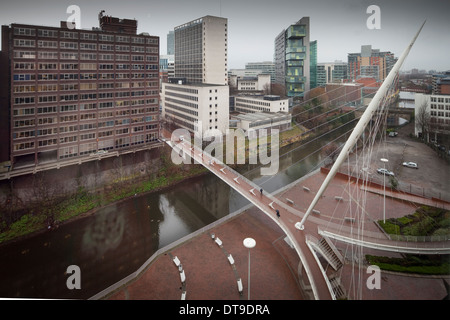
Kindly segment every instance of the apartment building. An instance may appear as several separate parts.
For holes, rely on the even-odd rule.
[[[372,49],[372,45],[362,45],[360,53],[348,53],[348,78],[353,81],[358,80],[356,79],[367,77],[376,79],[378,81],[382,82],[387,76],[397,60],[392,52],[382,52],[378,49]]]
[[[1,143],[9,146],[7,153],[2,155],[2,161],[9,160],[13,168],[51,162],[59,162],[78,157],[89,157],[92,153],[116,151],[151,145],[157,142],[159,135],[159,38],[145,33],[137,34],[137,21],[106,16],[99,14],[99,27],[91,30],[68,28],[65,21],[58,27],[17,24],[2,27],[2,43],[1,66],[7,73],[7,84],[2,86],[0,96],[2,115],[8,110],[8,117],[2,119],[2,126],[8,126],[9,135],[0,137]]]

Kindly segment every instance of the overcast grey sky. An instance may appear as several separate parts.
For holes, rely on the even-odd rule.
[[[372,45],[373,48],[393,52],[397,57],[401,54],[426,18],[427,22],[402,69],[407,70],[413,68],[442,70],[450,70],[450,1],[446,0],[307,0],[122,0],[17,0],[5,2],[1,0],[0,9],[0,24],[23,23],[51,26],[59,26],[59,21],[65,21],[71,15],[66,13],[68,5],[78,5],[81,10],[81,27],[88,29],[98,26],[98,13],[103,9],[107,15],[138,20],[138,33],[147,32],[160,37],[161,54],[166,54],[166,38],[168,31],[179,25],[207,15],[221,16],[228,18],[229,68],[244,68],[246,62],[273,61],[274,39],[282,30],[306,16],[310,17],[311,29],[310,38],[318,41],[318,62],[347,61],[347,54],[351,52],[360,52],[361,45]],[[381,12],[381,30],[371,30],[366,27],[366,20],[372,15],[365,13],[369,5],[379,5]]]

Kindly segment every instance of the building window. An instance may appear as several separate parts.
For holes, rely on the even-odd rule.
[[[69,49],[74,50],[78,49],[78,43],[74,42],[60,42],[60,48],[63,49]]]
[[[15,39],[14,42],[14,46],[21,47],[35,47],[35,40],[17,39]]]
[[[41,37],[48,37],[57,38],[58,34],[58,31],[54,30],[38,29],[38,36]]]
[[[112,35],[99,35],[99,38],[98,36],[99,41],[106,41],[110,42],[114,41],[114,36]]]
[[[14,30],[14,35],[34,36],[35,36],[36,32],[35,29],[27,28],[21,28],[15,27]]]
[[[80,33],[80,39],[85,40],[93,40],[93,41],[97,40],[97,35],[93,33]]]
[[[41,48],[57,48],[58,46],[58,42],[56,41],[49,41],[39,40],[38,43],[38,47]]]
[[[83,50],[96,50],[97,48],[96,44],[92,43],[80,43],[80,49]]]

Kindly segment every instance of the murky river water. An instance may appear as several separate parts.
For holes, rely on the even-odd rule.
[[[211,173],[160,192],[140,196],[103,208],[93,215],[61,226],[55,231],[45,233],[14,243],[0,247],[0,297],[41,298],[89,298],[135,271],[157,250],[248,204],[248,201]],[[270,193],[300,178],[316,168],[323,158],[317,150],[329,140],[341,135],[352,128],[348,126],[335,131],[300,148],[300,144],[288,146],[280,150],[280,155],[288,153],[280,159],[280,170],[275,176],[260,176],[260,170],[253,170],[245,175]],[[81,271],[81,290],[68,290],[66,283],[69,276],[66,272],[69,265],[78,265]],[[250,169],[245,166],[238,170],[245,173]],[[340,141],[345,141],[343,136]]]

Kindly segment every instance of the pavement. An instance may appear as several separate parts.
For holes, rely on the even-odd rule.
[[[181,262],[185,275],[185,284],[186,300],[248,300],[248,249],[244,247],[243,240],[248,237],[255,239],[257,245],[250,251],[250,296],[252,300],[303,300],[296,272],[299,259],[292,248],[284,241],[284,234],[269,218],[259,212],[255,207],[240,215],[196,237],[160,256],[143,271],[139,277],[109,296],[108,300],[180,300],[183,290],[179,270],[173,262],[173,257],[177,257]],[[221,248],[211,237],[212,233],[223,242]],[[240,278],[243,285],[242,296],[236,281]],[[228,259],[228,254],[232,255],[234,262],[233,266]]]

